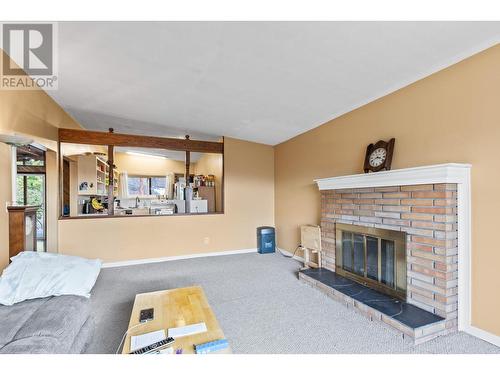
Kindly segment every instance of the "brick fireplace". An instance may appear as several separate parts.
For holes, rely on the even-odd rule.
[[[404,233],[406,238],[406,281],[405,302],[443,318],[442,322],[425,340],[457,330],[459,326],[459,277],[468,278],[468,268],[459,273],[459,240],[463,260],[464,253],[468,253],[470,245],[469,230],[469,208],[467,178],[470,166],[455,164],[443,165],[382,172],[365,175],[344,176],[318,180],[321,196],[322,268],[333,272],[340,271],[336,257],[336,246],[338,251],[339,243],[337,226],[346,224],[364,228],[373,228]],[[462,323],[468,319],[468,308],[464,305],[462,309]],[[468,290],[462,290],[462,303],[468,304]],[[468,285],[468,280],[462,280],[461,285]]]

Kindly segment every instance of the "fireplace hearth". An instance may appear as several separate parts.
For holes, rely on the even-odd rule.
[[[347,308],[353,308],[370,318],[370,320],[383,322],[403,333],[403,337],[411,338],[415,344],[425,342],[446,332],[446,322],[444,318],[413,305],[397,298],[388,296],[344,277],[325,268],[315,269],[310,268],[299,271],[299,279],[322,292],[328,296],[345,304]]]

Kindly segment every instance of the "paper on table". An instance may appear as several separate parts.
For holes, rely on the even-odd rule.
[[[148,333],[136,336],[131,336],[131,351],[134,351],[155,343],[162,340],[166,339],[165,330],[159,330]]]
[[[169,328],[168,331],[168,336],[174,338],[178,338],[190,335],[192,335],[206,332],[207,330],[206,324],[203,322],[195,324],[193,324],[179,327]]]

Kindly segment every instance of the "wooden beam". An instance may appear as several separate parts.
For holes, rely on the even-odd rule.
[[[58,169],[58,193],[59,191],[58,200],[58,217],[60,218],[64,216],[63,207],[64,209],[64,203],[63,199],[64,197],[63,190],[64,192],[63,179],[63,165],[64,157],[62,154],[61,142],[58,142],[57,147],[57,155],[58,161],[57,165]],[[71,201],[70,204],[71,206]]]
[[[20,173],[34,174],[39,173],[45,173],[46,171],[46,167],[44,166],[33,166],[17,165],[17,172]]]
[[[114,161],[114,146],[109,144],[108,149],[108,182],[109,180],[108,189],[108,215],[114,215],[114,168],[115,170]],[[112,132],[111,130],[110,128],[110,132]]]
[[[222,154],[224,151],[224,144],[220,142],[201,141],[197,140],[156,137],[148,136],[123,134],[81,130],[59,128],[59,142],[78,144],[100,145],[107,146],[111,145],[117,147],[132,147],[155,148],[179,151],[218,153]]]
[[[190,152],[188,151],[186,151],[185,164],[185,169],[186,187],[190,186],[189,185],[190,167]]]

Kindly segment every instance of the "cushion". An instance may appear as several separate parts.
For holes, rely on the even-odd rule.
[[[82,352],[92,336],[94,322],[90,314],[90,300],[80,296],[61,296],[26,301],[10,306],[0,306],[0,346],[0,354],[9,353],[77,353]]]
[[[89,347],[93,337],[95,330],[95,320],[91,315],[80,330],[73,343],[69,351],[70,354],[80,354],[85,352]]]
[[[51,296],[74,295],[90,298],[90,292],[96,282],[102,264],[100,260],[92,260],[79,257],[48,253],[28,251],[20,253],[11,259],[12,263],[5,269],[0,279],[0,304],[9,306],[26,300]]]

